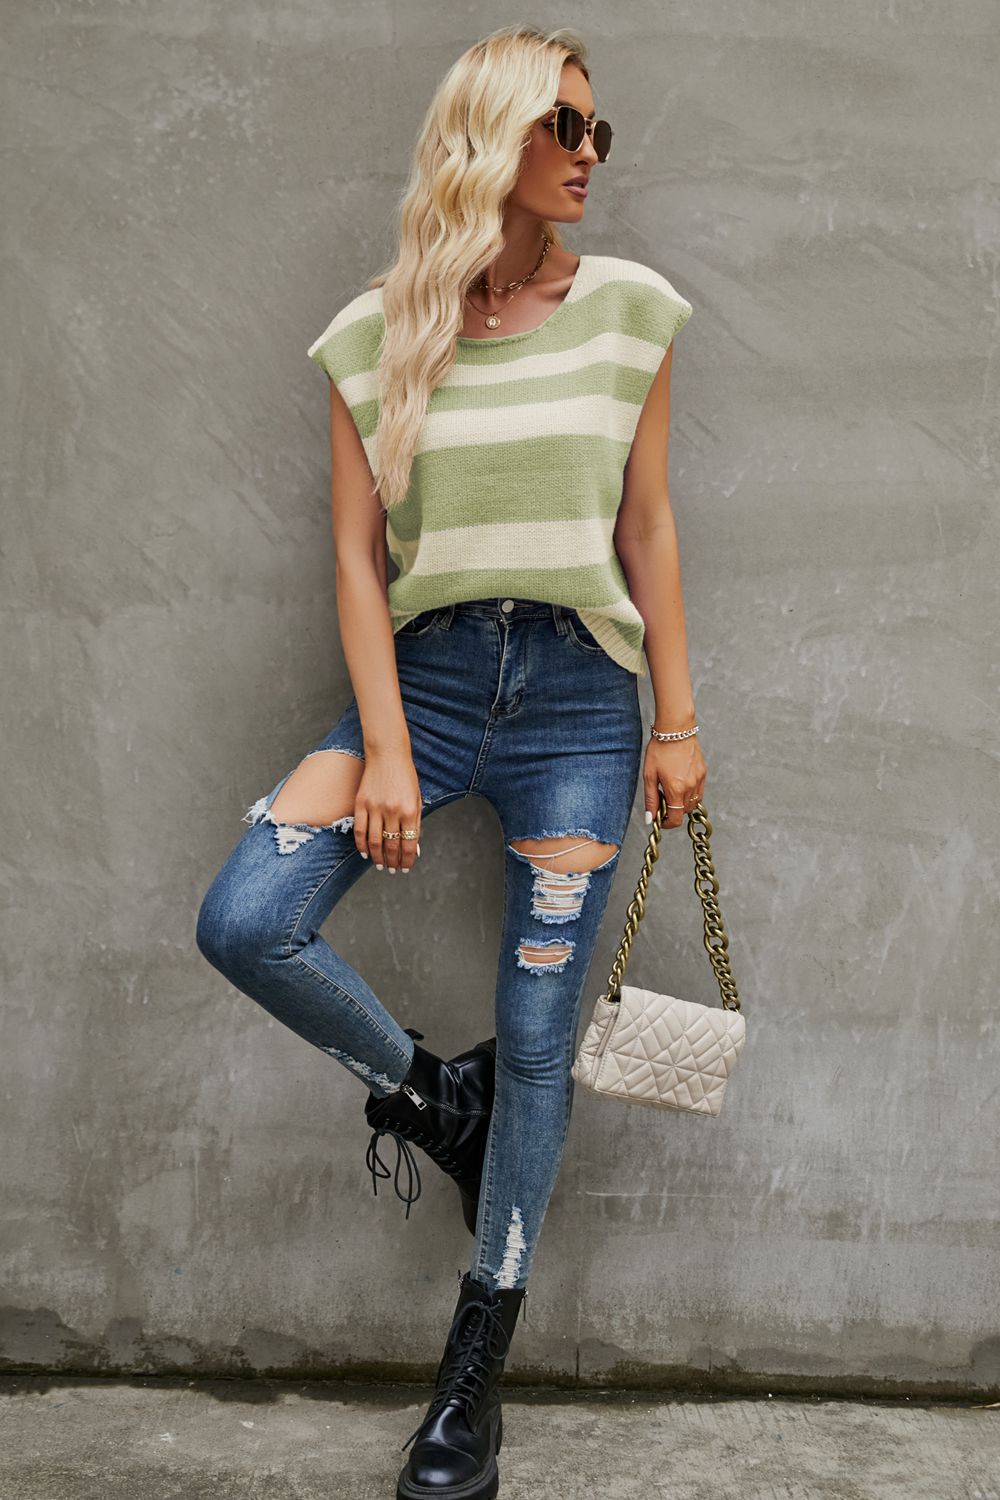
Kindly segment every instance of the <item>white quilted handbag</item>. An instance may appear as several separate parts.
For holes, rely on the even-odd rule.
[[[651,869],[659,857],[662,822],[667,812],[666,799],[661,790],[659,809],[654,819],[640,877],[605,993],[599,997],[571,1071],[575,1081],[600,1094],[645,1106],[685,1110],[702,1115],[719,1116],[726,1085],[746,1041],[746,1029],[728,959],[728,944],[716,896],[719,889],[710,855],[709,838],[712,826],[701,801],[689,812],[687,830],[693,846],[696,872],[695,887],[705,912],[704,942],[719,984],[723,1007],[710,1006],[620,983],[631,945],[643,913]]]

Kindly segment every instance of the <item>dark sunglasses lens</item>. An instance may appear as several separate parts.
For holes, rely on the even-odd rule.
[[[604,120],[598,120],[595,124],[593,134],[593,144],[599,161],[603,162],[607,160],[610,150],[613,132],[608,122]]]
[[[560,146],[569,151],[577,151],[582,144],[585,132],[585,123],[583,115],[577,110],[568,106],[558,106],[555,123],[556,138]]]

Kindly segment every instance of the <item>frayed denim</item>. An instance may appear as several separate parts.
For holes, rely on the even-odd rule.
[[[492,1288],[525,1286],[563,1155],[573,1102],[572,1062],[587,979],[639,780],[643,736],[636,677],[605,654],[571,609],[532,601],[482,599],[423,612],[394,636],[401,695],[421,790],[422,818],[462,797],[480,795],[495,808],[504,834],[505,892],[495,999],[497,1046],[496,1093],[486,1151],[471,1274]],[[270,808],[292,770],[246,809],[247,829],[207,890],[198,915],[196,941],[201,952],[236,987],[382,1097],[396,1090],[409,1070],[414,1042],[358,972],[321,937],[319,929],[345,892],[373,865],[356,850],[351,814],[324,825],[276,821]],[[611,856],[594,867],[563,872],[549,868],[543,852],[523,853],[513,843],[571,836],[580,849],[593,841],[616,846]],[[364,759],[364,740],[355,697],[311,755],[335,750]]]

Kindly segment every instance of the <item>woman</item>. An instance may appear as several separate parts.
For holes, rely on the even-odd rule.
[[[610,151],[611,127],[596,117],[583,44],[571,33],[516,26],[495,32],[458,59],[438,89],[421,132],[401,213],[398,259],[338,312],[308,353],[330,376],[333,517],[339,623],[354,694],[327,736],[246,813],[250,825],[205,896],[198,920],[198,948],[232,983],[366,1084],[372,1178],[390,1175],[377,1150],[382,1135],[397,1142],[396,1182],[415,1142],[458,1183],[473,1245],[431,1399],[398,1484],[397,1497],[495,1496],[502,1419],[497,1389],[567,1136],[580,1005],[641,770],[648,823],[665,790],[673,828],[704,793],[705,767],[697,742],[667,461],[671,340],[692,309],[659,272],[631,259],[571,254],[555,226],[582,220],[589,177]],[[506,887],[496,999],[496,1036],[447,1061],[418,1045],[423,1033],[401,1025],[364,981],[318,934],[323,920],[365,870],[410,873],[419,856],[423,817],[473,793],[493,804],[503,831]],[[638,687],[646,655],[656,713],[644,757]],[[400,572],[387,584],[386,550]]]

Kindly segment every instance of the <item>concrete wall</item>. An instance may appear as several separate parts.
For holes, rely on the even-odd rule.
[[[718,1121],[623,1108],[578,1092],[564,1167],[547,1220],[508,1378],[881,1391],[998,1391],[996,614],[998,246],[994,6],[713,3],[534,9],[534,19],[579,25],[591,43],[596,98],[619,132],[572,248],[637,257],[664,271],[696,308],[675,355],[672,475],[721,898],[751,1040]],[[328,495],[327,384],[305,347],[386,255],[410,147],[434,85],[461,49],[520,8],[318,3],[52,6],[8,5],[4,194],[4,783],[2,1344],[6,1368],[295,1372],[431,1370],[470,1249],[453,1186],[431,1168],[408,1224],[395,1197],[370,1194],[361,1089],[349,1075],[224,983],[193,945],[197,905],[253,802],[324,733],[351,691],[337,636]],[[491,1032],[503,841],[487,804],[467,799],[435,817],[413,880],[364,879],[335,911],[327,932],[399,1016],[445,1052]],[[632,981],[712,1001],[686,834],[667,839],[629,974]],[[638,804],[590,981],[594,997],[607,974],[646,838]]]

